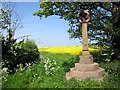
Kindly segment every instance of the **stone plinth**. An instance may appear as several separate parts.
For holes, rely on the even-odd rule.
[[[70,71],[66,73],[66,79],[69,80],[73,78],[75,78],[79,80],[83,80],[88,79],[102,81],[103,79],[107,74],[103,68],[99,67],[98,63],[93,62],[93,58],[92,55],[85,54],[81,56],[80,57],[80,62],[79,63],[75,63],[75,67],[74,68],[70,68]]]

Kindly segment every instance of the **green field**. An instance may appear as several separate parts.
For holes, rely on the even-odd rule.
[[[59,54],[47,52],[41,52],[40,59],[41,57],[41,61],[38,62],[31,66],[29,66],[26,68],[22,70],[20,70],[16,73],[14,74],[8,75],[6,79],[3,79],[3,80],[2,84],[3,88],[118,88],[120,80],[119,75],[120,77],[120,67],[118,67],[118,65],[119,61],[113,62],[103,62],[99,63],[100,67],[103,67],[108,74],[109,74],[108,77],[105,78],[103,82],[99,82],[88,80],[82,81],[78,81],[74,79],[72,79],[68,81],[65,80],[65,73],[68,72],[71,67],[74,67],[75,62],[79,62],[79,55],[68,54],[64,53],[65,54]],[[97,51],[96,54],[95,53],[94,58],[97,57],[97,53],[98,55]],[[103,57],[99,58],[100,59]]]

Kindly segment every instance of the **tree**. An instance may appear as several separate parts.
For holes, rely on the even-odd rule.
[[[19,38],[16,39],[14,36],[15,35],[15,31],[21,28],[22,28],[21,19],[18,15],[14,10],[15,6],[15,3],[11,3],[10,2],[6,3],[3,3],[3,8],[1,9],[2,15],[2,17],[0,19],[0,25],[2,29],[0,32],[1,36],[2,44],[2,69],[4,68],[8,68],[8,72],[11,73],[17,72],[16,71],[16,69],[20,68],[16,66],[22,65],[24,68],[29,62],[29,64],[33,64],[34,62],[39,60],[39,53],[36,43],[34,41],[30,40],[29,39],[25,40],[26,39],[24,38],[29,36],[24,36],[19,39],[23,38],[22,39],[22,40],[17,41]],[[2,32],[4,31],[5,33],[3,34]]]
[[[1,9],[1,14],[2,12],[0,23],[1,29],[2,27],[1,33],[2,31],[2,30],[7,32],[8,35],[4,36],[7,38],[8,37],[10,39],[14,39],[15,32],[17,29],[21,29],[23,26],[21,22],[21,20],[22,20],[14,9],[15,9],[16,5],[17,4],[9,2],[7,3],[3,3],[2,5],[3,7]]]
[[[119,52],[120,50],[120,40],[119,42],[120,36],[120,26],[119,22],[120,18],[120,6],[119,8],[120,3],[118,2],[99,2],[80,2],[42,2],[44,3],[40,3],[40,10],[34,13],[34,15],[36,15],[40,17],[41,19],[44,16],[46,19],[49,16],[53,15],[57,15],[60,16],[60,19],[64,19],[68,21],[69,23],[70,28],[69,28],[68,32],[70,36],[70,38],[79,38],[81,41],[81,23],[79,23],[77,16],[77,15],[81,10],[85,9],[89,10],[89,11],[91,15],[91,19],[89,23],[88,24],[88,30],[89,40],[92,41],[96,41],[91,44],[99,45],[103,46],[104,45],[110,46]]]
[[[7,3],[2,3],[3,6],[0,10],[1,10],[0,25],[1,28],[0,33],[1,38],[2,42],[2,65],[3,63],[2,68],[4,67],[8,67],[9,70],[14,70],[14,67],[16,63],[15,64],[16,58],[16,54],[15,47],[14,47],[17,43],[18,45],[17,41],[18,40],[14,38],[15,32],[16,30],[22,28],[21,19],[18,15],[15,10],[14,10],[16,6],[15,5],[17,4],[9,2]],[[4,31],[4,35],[3,33]]]

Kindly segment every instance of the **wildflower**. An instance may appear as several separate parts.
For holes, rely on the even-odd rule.
[[[8,68],[3,68],[3,71],[7,72]]]
[[[54,73],[58,68],[57,64],[55,60],[51,60],[47,59],[44,63],[45,74],[48,75],[54,75]]]

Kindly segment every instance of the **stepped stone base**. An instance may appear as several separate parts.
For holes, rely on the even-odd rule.
[[[104,77],[108,75],[103,68],[99,67],[98,63],[94,63],[93,60],[93,59],[92,55],[88,54],[90,55],[87,54],[83,54],[85,55],[80,56],[80,62],[79,63],[75,63],[75,67],[74,68],[70,68],[70,71],[66,73],[66,78],[65,76],[66,80],[71,80],[69,79],[75,78],[79,80],[91,79],[92,80],[102,81],[104,78]]]

